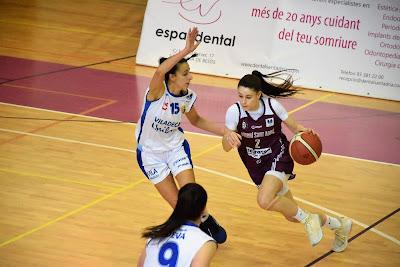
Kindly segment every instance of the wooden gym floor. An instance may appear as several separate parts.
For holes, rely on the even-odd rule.
[[[0,266],[134,266],[144,243],[139,234],[145,227],[163,222],[172,210],[141,173],[136,163],[134,132],[135,124],[140,112],[142,96],[154,68],[134,65],[146,3],[140,0],[124,1],[48,1],[12,1],[0,0]],[[279,215],[262,211],[256,204],[256,190],[235,152],[224,153],[218,137],[202,134],[185,123],[184,127],[191,147],[197,181],[209,192],[209,209],[228,231],[228,242],[220,246],[211,266],[400,266],[400,197],[400,122],[400,103],[393,101],[379,100],[305,89],[301,94],[282,102],[301,123],[317,130],[321,134],[325,152],[318,162],[309,166],[296,166],[297,178],[290,183],[291,190],[301,206],[307,210],[351,217],[354,221],[349,249],[339,254],[329,252],[334,234],[327,230],[321,243],[315,249],[310,246],[301,225],[288,222]],[[222,125],[226,108],[236,100],[235,89],[237,80],[195,74],[191,87],[199,94],[198,108],[200,113]]]

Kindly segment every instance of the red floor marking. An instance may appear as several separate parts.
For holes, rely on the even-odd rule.
[[[0,56],[0,77],[4,79],[16,79],[26,76],[35,75],[39,76],[6,83],[0,85],[0,102],[9,103],[77,114],[88,107],[98,107],[88,111],[92,117],[104,118],[127,122],[136,122],[139,118],[143,102],[143,96],[151,78],[140,76],[86,68],[80,68],[48,74],[45,72],[67,69],[72,66],[8,57]],[[365,108],[319,102],[293,114],[294,118],[307,127],[316,129],[323,138],[324,152],[339,155],[400,164],[400,144],[399,140],[400,126],[400,112],[388,112]],[[222,126],[224,125],[226,109],[238,99],[236,90],[196,84],[194,80],[190,87],[198,96],[195,106],[200,115]],[[306,103],[307,101],[294,98],[279,99],[288,112]],[[185,131],[204,132],[192,126],[186,118],[181,125]],[[107,105],[99,106],[112,99],[118,101],[118,105]],[[32,90],[28,88],[36,88],[41,90]]]
[[[62,123],[62,122],[76,118],[78,116],[72,115],[65,118],[60,121],[56,121],[44,126],[28,131],[28,133],[35,133],[41,130],[47,129],[58,124]],[[80,112],[79,115],[86,115],[92,112],[100,109],[114,104],[118,102],[119,101],[113,100],[107,100],[107,102],[96,106],[87,110]],[[18,136],[17,136],[8,140],[4,141],[0,143],[0,146],[6,144],[13,142],[26,136],[28,135],[23,134]]]
[[[92,96],[90,96],[79,94],[72,93],[60,91],[56,91],[45,89],[38,88],[26,86],[25,86],[10,84],[5,85],[9,87],[20,88],[36,91],[48,93],[55,94],[65,95],[79,97],[83,98],[99,100],[106,101],[113,101],[115,100],[110,99]]]

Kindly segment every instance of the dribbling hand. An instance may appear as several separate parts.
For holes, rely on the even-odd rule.
[[[238,148],[241,144],[241,139],[242,139],[241,135],[233,131],[231,131],[224,135],[224,137],[225,139],[232,148]]]
[[[307,132],[311,132],[313,134],[318,136],[319,138],[319,134],[312,129],[310,128],[306,128],[302,131]]]

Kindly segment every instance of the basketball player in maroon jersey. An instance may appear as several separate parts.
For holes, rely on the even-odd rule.
[[[238,91],[239,101],[228,108],[226,115],[226,128],[222,143],[224,150],[228,152],[233,148],[237,148],[242,161],[247,169],[251,178],[258,188],[257,202],[262,209],[279,212],[285,216],[287,220],[304,224],[307,235],[312,246],[317,245],[323,237],[322,226],[326,226],[335,231],[335,238],[332,248],[335,252],[340,252],[346,249],[348,242],[348,237],[351,230],[352,222],[349,218],[336,218],[328,215],[308,213],[300,208],[294,199],[288,187],[288,180],[294,179],[293,169],[295,164],[289,154],[289,143],[282,130],[282,122],[294,133],[302,131],[310,131],[315,134],[313,130],[306,128],[295,121],[275,98],[291,96],[297,92],[292,86],[292,76],[281,71],[265,75],[257,71],[242,77],[238,84]],[[275,84],[269,82],[263,78],[274,78],[283,79],[283,83]]]

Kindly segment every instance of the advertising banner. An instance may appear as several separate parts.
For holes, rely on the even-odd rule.
[[[233,78],[239,78],[255,69],[263,73],[268,73],[284,69],[290,69],[295,79],[295,85],[308,88],[395,100],[400,100],[400,0],[304,0],[300,1],[288,0],[148,0],[136,61],[138,65],[157,66],[159,58],[170,56],[184,47],[186,35],[189,28],[196,27],[200,30],[197,39],[201,43],[197,50],[198,56],[191,60],[190,65],[193,72]]]

